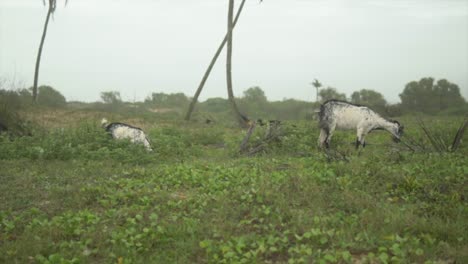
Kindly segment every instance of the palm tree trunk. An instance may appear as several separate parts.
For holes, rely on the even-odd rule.
[[[52,5],[49,5],[48,13],[47,14],[42,36],[40,44],[36,61],[33,90],[33,103],[37,103],[38,93],[37,95],[38,87],[38,83],[39,71],[41,56],[44,43],[47,32],[48,25],[53,9]]]
[[[197,102],[203,88],[216,62],[226,43],[227,43],[228,33],[227,33],[217,50],[208,67],[203,77],[193,98],[191,102],[188,110],[186,114],[185,119],[186,121],[190,120],[192,114],[194,110],[195,105]],[[238,20],[245,4],[246,0],[243,0],[240,5],[238,10],[234,21],[232,27],[234,28],[237,23]]]
[[[233,16],[234,0],[229,0],[228,23],[227,46],[226,74],[228,97],[229,100],[240,125],[243,127],[248,127],[248,126],[242,115],[239,110],[236,103],[233,91],[232,76],[232,60],[233,26]]]

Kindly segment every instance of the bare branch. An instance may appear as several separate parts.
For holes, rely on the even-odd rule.
[[[461,143],[461,139],[462,139],[465,132],[468,127],[468,117],[467,117],[464,122],[465,123],[461,125],[456,134],[453,142],[451,147],[451,151],[456,151],[460,145]]]
[[[252,123],[248,130],[246,135],[243,140],[240,146],[240,152],[244,152],[246,150],[247,144],[250,138],[254,131],[256,126],[256,122],[252,122]]]

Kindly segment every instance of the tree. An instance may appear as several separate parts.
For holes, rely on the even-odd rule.
[[[264,92],[260,87],[256,86],[254,87],[252,87],[244,91],[244,95],[243,99],[251,102],[258,103],[263,103],[268,101],[266,96]]]
[[[434,86],[436,96],[438,97],[438,102],[439,110],[443,110],[452,107],[457,107],[463,105],[466,101],[462,96],[460,92],[460,88],[455,84],[451,83],[445,79],[441,79],[437,81],[435,88]]]
[[[264,117],[268,115],[268,101],[266,96],[264,92],[260,87],[256,86],[257,87],[252,87],[244,91],[243,96],[239,102],[240,106],[251,114],[257,117],[263,116]]]
[[[116,91],[109,91],[107,92],[102,92],[101,94],[101,98],[104,103],[109,104],[117,104],[122,102],[120,94],[120,92]]]
[[[38,98],[37,97],[39,70],[42,52],[45,39],[47,32],[48,25],[51,15],[55,12],[56,8],[57,1],[55,0],[48,0],[49,4],[45,22],[41,39],[38,52],[36,61],[34,78],[33,91],[33,103],[37,103]],[[43,0],[43,4],[46,5],[46,1],[44,0]],[[65,0],[65,4],[67,4],[68,0]]]
[[[319,93],[319,89],[322,87],[322,84],[316,79],[313,80],[315,81],[310,84],[313,85],[316,89],[316,102],[318,102]]]
[[[204,102],[200,103],[200,108],[204,109],[204,111],[216,113],[218,113],[226,111],[226,109],[229,109],[229,101],[223,98],[209,98]]]
[[[427,113],[433,113],[453,107],[459,107],[465,105],[465,99],[461,96],[459,86],[444,79],[435,82],[435,79],[431,77],[427,77],[417,81],[413,81],[407,84],[401,94],[400,93],[401,104],[404,109],[412,111],[417,111]]]
[[[0,89],[0,106],[5,106],[16,109],[30,104],[32,96],[33,86],[28,89],[10,90],[4,90]],[[65,97],[58,91],[52,87],[43,85],[43,86],[38,87],[38,95],[42,98],[38,103],[39,105],[53,107],[65,107],[67,103]]]
[[[41,98],[39,102],[40,105],[52,107],[65,107],[66,105],[66,99],[61,93],[50,86],[42,86],[38,87],[38,93]]]
[[[332,87],[327,87],[329,88],[322,89],[319,93],[321,100],[321,102],[325,102],[325,101],[333,99],[340,100],[346,100],[346,95],[343,93],[338,93],[336,89]]]
[[[185,107],[189,101],[189,100],[185,94],[181,93],[174,93],[170,94],[162,93],[152,93],[151,97],[146,99],[145,102],[154,105],[158,107],[171,107],[176,108],[181,107]]]
[[[234,0],[229,0],[228,17],[228,24],[227,31],[228,29],[227,42],[227,48],[226,71],[226,78],[227,82],[228,98],[240,125],[243,127],[247,127],[248,120],[245,116],[241,114],[236,103],[233,91],[232,76],[232,60],[233,26],[234,28],[233,22],[233,18]]]
[[[378,92],[371,90],[366,89],[362,89],[362,90],[354,92],[351,96],[351,102],[368,106],[375,110],[379,112],[381,112],[385,111],[385,106],[386,108],[387,103],[382,94]]]
[[[191,102],[189,106],[189,108],[185,117],[185,120],[190,120],[192,114],[196,103],[207,80],[216,62],[224,47],[227,42],[229,33],[227,33],[217,50],[208,67],[201,81]],[[246,0],[242,0],[233,23],[232,28],[234,28],[237,23],[244,6]]]

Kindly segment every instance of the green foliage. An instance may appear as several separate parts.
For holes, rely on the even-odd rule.
[[[3,108],[8,108],[19,109],[21,106],[21,98],[18,92],[17,91],[9,90],[0,90],[0,106]]]
[[[2,106],[11,109],[15,109],[26,108],[31,106],[32,96],[32,88],[27,89],[11,90],[0,90],[0,106]],[[38,87],[38,102],[40,106],[52,107],[57,108],[61,108],[65,107],[67,103],[65,97],[61,93],[50,86],[43,86]]]
[[[18,110],[20,109],[29,107],[31,105],[32,97],[32,96],[29,90],[25,89],[14,90],[0,89],[0,107],[7,108],[11,110]]]
[[[214,113],[225,112],[229,109],[230,105],[228,100],[223,98],[210,98],[205,101],[200,103],[199,104],[199,108],[203,111]]]
[[[238,100],[239,107],[246,113],[247,113],[251,116],[256,117],[263,117],[267,116],[270,108],[268,102],[267,98],[263,90],[259,87],[252,87],[244,91],[244,96]]]
[[[321,102],[324,102],[331,99],[341,100],[345,101],[346,99],[346,95],[343,93],[338,93],[336,89],[332,87],[327,87],[329,88],[322,89],[319,91],[319,95],[321,99]]]
[[[247,101],[258,103],[265,103],[267,102],[267,98],[264,92],[260,87],[256,86],[257,87],[252,87],[244,91],[243,95],[244,93],[243,99]]]
[[[27,107],[31,104],[31,100],[29,92],[26,90],[20,90],[16,91],[10,90],[0,90],[0,133],[7,132],[11,135],[26,135],[30,134],[33,128],[31,123],[26,120],[21,116],[19,112]]]
[[[451,83],[444,79],[439,80],[435,83],[434,78],[427,77],[429,78],[423,78],[418,81],[413,81],[407,84],[400,96],[403,108],[410,111],[415,111],[432,114],[450,108],[461,107],[465,105],[465,99],[461,96],[459,87],[455,84]]]
[[[0,159],[8,159],[6,160],[26,158],[33,160],[71,160],[76,159],[99,160],[103,160],[111,158],[119,159],[123,162],[128,162],[138,164],[151,162],[151,158],[146,153],[141,146],[135,145],[126,140],[118,141],[112,140],[110,136],[105,133],[103,129],[94,124],[84,123],[76,129],[58,129],[42,133],[38,131],[32,135],[27,137],[21,137],[13,140],[6,136],[0,136]]]
[[[358,104],[361,104],[367,106],[380,113],[381,113],[385,112],[385,108],[387,104],[387,103],[382,94],[378,92],[371,90],[366,89],[362,89],[362,90],[354,92],[351,96],[351,102]]]
[[[403,115],[403,110],[401,106],[401,104],[390,104],[385,107],[385,115],[391,117],[398,117]]]
[[[170,94],[162,93],[152,93],[151,97],[147,98],[145,101],[146,104],[149,104],[153,106],[160,107],[170,107],[183,108],[187,107],[190,101],[186,95],[182,93],[174,93]]]
[[[101,97],[102,101],[106,104],[112,104],[114,105],[123,103],[122,102],[120,92],[116,91],[109,91],[107,92],[101,92]]]
[[[39,105],[58,108],[67,106],[66,105],[66,100],[64,96],[59,92],[50,86],[42,86],[38,87],[38,101]]]
[[[457,106],[450,106],[444,110],[439,112],[438,111],[438,115],[445,116],[461,116],[466,115],[467,112],[468,114],[468,102],[463,105]]]
[[[354,133],[336,131],[336,142],[329,154],[316,149],[317,127],[309,122],[290,122],[283,123],[281,140],[268,145],[264,152],[254,157],[242,157],[237,153],[243,132],[220,125],[182,124],[174,122],[146,129],[155,152],[149,153],[141,146],[111,139],[97,124],[83,123],[74,128],[54,129],[32,137],[12,138],[0,137],[0,192],[3,198],[0,207],[0,262],[77,263],[360,263],[432,263],[451,261],[463,263],[466,258],[467,225],[466,176],[468,172],[467,145],[462,145],[459,152],[439,154],[431,151],[410,151],[391,142],[387,134],[376,132],[369,135],[367,148],[357,153],[352,144]],[[458,119],[431,119],[430,128],[441,134],[450,134],[458,125]],[[409,138],[423,138],[416,123],[403,119]],[[329,159],[333,151],[342,154],[346,159]],[[264,130],[260,128],[252,138],[262,137]]]

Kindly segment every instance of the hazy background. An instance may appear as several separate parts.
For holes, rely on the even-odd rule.
[[[464,0],[284,0],[266,0],[260,5],[257,0],[247,0],[246,6],[234,33],[234,87],[237,97],[250,86],[260,86],[271,101],[292,98],[315,101],[315,90],[309,83],[316,77],[326,86],[331,86],[348,95],[363,88],[381,92],[390,103],[399,101],[398,95],[409,81],[431,76],[437,79],[445,78],[459,85],[463,96],[468,99],[468,1]],[[181,92],[192,96],[208,64],[226,31],[227,0],[71,0],[65,9],[61,2],[50,24],[41,62],[40,84],[51,85],[65,95],[68,100],[99,101],[100,91],[119,90],[124,100],[142,100],[152,92]],[[0,0],[0,77],[21,79],[28,87],[32,85],[35,60],[47,9],[40,0]],[[223,53],[201,96],[202,100],[211,97],[227,97],[224,72],[225,58]]]

